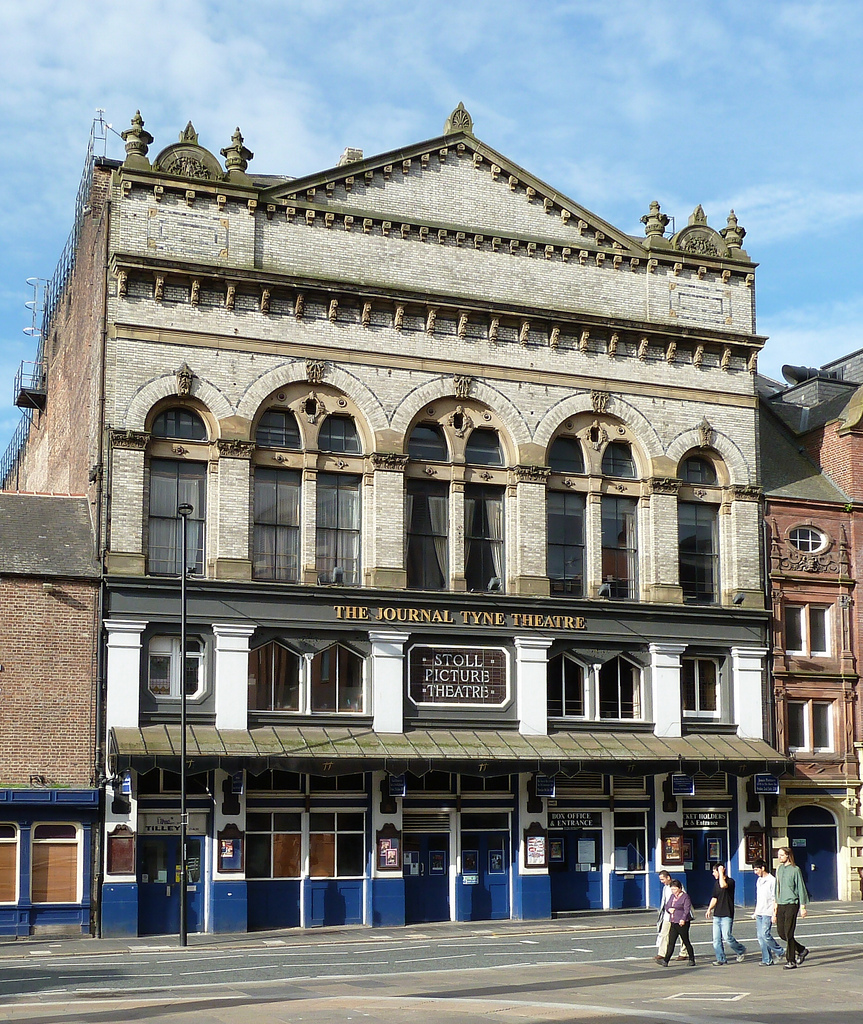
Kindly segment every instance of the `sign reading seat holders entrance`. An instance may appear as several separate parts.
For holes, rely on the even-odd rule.
[[[508,670],[509,659],[505,649],[493,647],[429,646],[413,646],[409,652],[409,692],[411,700],[418,705],[450,705],[484,707],[501,707],[509,699]]]

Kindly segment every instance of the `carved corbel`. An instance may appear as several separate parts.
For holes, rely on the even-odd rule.
[[[475,234],[473,240],[475,249],[481,249],[484,243],[484,236],[480,234]]]
[[[255,443],[251,441],[232,439],[217,439],[216,444],[219,457],[223,458],[242,459],[249,460],[255,452]]]
[[[191,189],[187,189],[185,192],[185,201],[188,206],[193,208],[196,196],[195,191]]]
[[[498,339],[500,321],[500,317],[491,317],[489,324],[488,338],[491,343],[496,343]]]
[[[295,298],[294,311],[295,318],[298,320],[302,319],[304,315],[305,301],[304,293],[298,292]]]
[[[155,276],[153,297],[155,302],[159,302],[163,301],[165,280],[165,276],[160,274]]]
[[[325,376],[327,367],[327,361],[320,359],[306,358],[305,363],[306,379],[312,384],[318,385],[322,382]]]
[[[707,273],[707,266],[699,266],[697,270],[697,276],[699,280],[703,280]]]
[[[668,342],[665,356],[666,360],[669,364],[675,362],[677,353],[677,343],[674,339]]]
[[[758,349],[751,349],[749,357],[747,361],[747,369],[749,373],[753,374],[757,373],[757,369]]]
[[[421,225],[418,229],[418,234],[420,242],[424,242],[428,239],[429,228],[425,225]]]
[[[557,349],[559,345],[561,329],[559,325],[553,324],[550,332],[549,343],[550,348]]]
[[[604,263],[605,259],[605,253],[601,252],[597,252],[595,255],[595,263],[597,267],[601,267]]]
[[[519,336],[519,343],[524,346],[528,344],[530,331],[530,321],[524,320],[521,325]]]
[[[365,234],[369,234],[372,232],[373,224],[373,220],[370,218],[364,218],[362,223],[363,233]]]
[[[635,273],[640,265],[640,261],[638,257],[634,257],[629,260],[630,265],[630,269]]]
[[[128,273],[124,270],[119,270],[117,273],[118,289],[118,297],[124,297],[127,295],[128,283]]]
[[[571,211],[564,209],[562,209],[560,215],[562,221],[565,225],[571,218]]]
[[[437,315],[437,307],[429,307],[427,312],[426,325],[425,330],[428,335],[434,335]]]
[[[266,204],[266,215],[268,220],[272,220],[277,208],[275,204]]]
[[[407,223],[402,223],[400,226],[400,233],[403,240],[405,240],[409,238],[411,230],[411,225]]]
[[[517,239],[511,239],[509,245],[511,255],[516,255],[520,246],[520,241]]]
[[[648,272],[652,273],[657,269],[658,265],[658,260],[654,258],[650,258],[647,263],[647,268]]]
[[[728,284],[730,280],[731,276],[731,271],[726,269],[722,271],[721,276],[722,281],[724,284]]]
[[[437,233],[437,237],[439,245],[444,245],[448,236],[448,231],[445,229],[439,229]]]
[[[588,351],[590,333],[589,329],[584,329],[581,333],[579,341],[579,351],[583,353]]]
[[[396,331],[401,331],[404,325],[405,307],[401,303],[395,306],[393,325]]]
[[[363,305],[361,316],[361,324],[364,328],[368,328],[370,325],[372,310],[372,303],[369,301],[365,301]]]
[[[529,242],[526,247],[527,256],[531,257],[535,254],[536,250],[536,242]]]
[[[701,369],[703,362],[705,349],[703,344],[698,344],[693,355],[693,365],[697,368]]]
[[[305,219],[308,227],[313,227],[316,215],[316,211],[312,209],[307,209],[305,212]]]
[[[336,323],[338,316],[339,303],[337,298],[332,298],[330,301],[328,311],[328,318],[331,323]]]
[[[260,303],[260,310],[262,314],[268,314],[270,310],[271,289],[262,287]]]
[[[460,339],[464,339],[467,335],[468,315],[466,312],[462,312],[459,317],[457,331],[457,335]]]
[[[619,340],[619,334],[615,332],[610,335],[607,345],[607,353],[610,358],[614,358],[616,357]]]
[[[226,293],[224,302],[224,306],[226,309],[233,310],[235,305],[236,287],[235,283],[228,283],[226,289]]]
[[[731,364],[732,352],[730,346],[725,346],[721,358],[720,368],[724,371],[729,371]]]
[[[164,193],[164,187],[158,184],[153,186],[154,198],[157,203],[161,201],[163,197]]]
[[[567,264],[571,256],[571,248],[565,246],[561,251],[562,261]]]
[[[580,250],[578,255],[579,261],[582,265],[586,265],[590,253],[586,250]]]
[[[552,259],[554,254],[554,246],[549,244],[550,245],[546,245],[544,250],[545,258],[548,260]]]
[[[113,429],[110,434],[111,444],[112,448],[139,451],[144,451],[147,447],[151,436],[148,432],[118,429]]]
[[[644,361],[647,359],[649,344],[649,339],[646,337],[642,337],[639,342],[637,356],[640,361]]]
[[[509,176],[508,181],[509,187],[511,191],[515,191],[518,185],[518,181],[517,177],[513,176]]]
[[[199,305],[200,299],[200,280],[196,278],[191,281],[190,292],[190,304],[194,306]]]
[[[350,215],[344,215],[344,230],[347,232],[351,232],[354,224],[354,217]]]
[[[672,272],[675,277],[679,276],[683,269],[683,264],[678,262],[673,265]]]
[[[501,238],[497,236],[491,238],[491,242],[492,250],[496,253],[500,249],[502,242]]]
[[[331,212],[327,212],[324,216],[325,229],[332,229],[335,219],[335,214]]]
[[[247,205],[248,211],[250,215],[254,216],[256,212],[258,204],[257,200],[253,199],[248,199]]]
[[[618,254],[613,257],[612,263],[615,270],[619,269],[623,261],[623,257]]]

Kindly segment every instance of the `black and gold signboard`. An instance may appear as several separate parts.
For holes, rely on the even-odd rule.
[[[508,696],[508,658],[505,649],[489,647],[479,648],[439,646],[414,646],[409,653],[409,693],[413,702],[419,705],[452,705],[482,707],[499,707],[506,703]]]

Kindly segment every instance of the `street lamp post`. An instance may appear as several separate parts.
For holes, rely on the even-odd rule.
[[[183,947],[187,945],[187,855],[186,851],[187,839],[187,801],[186,768],[187,751],[186,740],[187,726],[186,659],[187,635],[187,603],[186,584],[188,569],[188,519],[193,511],[193,506],[187,503],[183,503],[178,506],[177,512],[181,527],[181,565],[180,672],[181,708],[180,727],[180,842],[179,943]]]

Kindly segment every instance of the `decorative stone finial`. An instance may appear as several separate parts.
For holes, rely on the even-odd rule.
[[[660,205],[656,200],[650,203],[649,213],[639,218],[645,226],[645,233],[647,237],[647,248],[657,247],[668,244],[663,238],[664,232],[670,220],[669,216],[660,212]]]
[[[688,223],[690,225],[707,225],[707,217],[700,203],[698,204],[689,218]]]
[[[131,120],[132,127],[122,132],[121,136],[125,142],[126,156],[124,166],[128,168],[150,170],[150,163],[146,156],[149,146],[154,140],[152,135],[143,129],[144,122],[138,109],[135,115]]]
[[[194,145],[198,145],[198,134],[190,120],[179,136],[179,142]]]
[[[740,250],[746,233],[745,228],[741,227],[733,209],[732,209],[727,219],[727,226],[721,229],[720,233],[724,239],[729,249],[734,256],[734,250]]]
[[[446,120],[444,128],[444,135],[454,134],[458,132],[464,132],[473,136],[473,120],[461,101],[458,105],[453,111]]]
[[[226,177],[229,181],[247,184],[251,182],[245,172],[249,162],[255,155],[243,145],[244,140],[238,126],[232,136],[232,145],[222,149],[221,153],[225,158],[225,164],[227,171]]]

